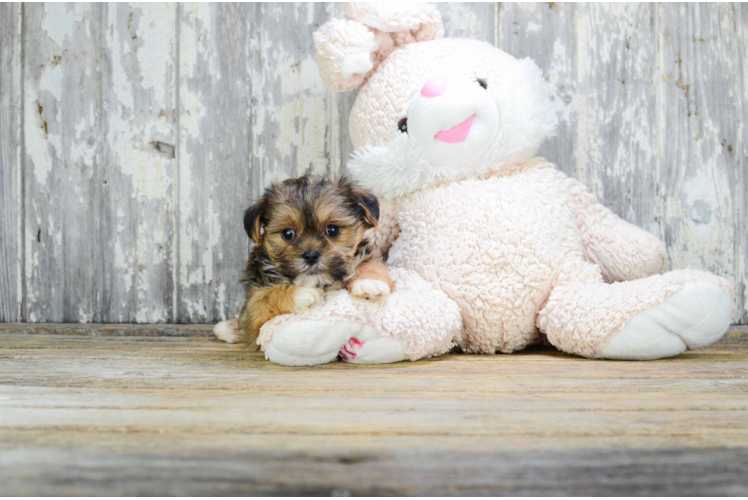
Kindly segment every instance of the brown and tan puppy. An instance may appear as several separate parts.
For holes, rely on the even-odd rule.
[[[323,292],[347,287],[354,296],[375,301],[385,300],[394,287],[385,263],[364,237],[364,232],[378,224],[379,205],[376,197],[345,179],[333,179],[310,175],[295,179],[290,179],[267,188],[261,198],[244,213],[244,228],[255,244],[241,280],[245,284],[246,300],[235,328],[237,335],[233,342],[247,342],[254,351],[260,347],[255,343],[261,326],[277,315],[303,312],[321,299]]]

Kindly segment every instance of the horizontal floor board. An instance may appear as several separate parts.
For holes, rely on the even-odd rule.
[[[291,368],[275,365],[237,345],[226,345],[209,337],[210,328],[189,326],[69,325],[0,326],[0,492],[17,495],[392,494],[606,494],[633,495],[698,494],[727,495],[748,494],[748,335],[736,329],[717,344],[670,359],[650,362],[621,362],[589,360],[560,353],[546,346],[511,355],[476,356],[452,354],[440,358],[382,366],[359,366],[337,363],[311,368]]]

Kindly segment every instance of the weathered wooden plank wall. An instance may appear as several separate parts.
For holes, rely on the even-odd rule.
[[[356,93],[338,94],[325,89],[315,67],[311,33],[329,18],[343,15],[342,4],[266,4],[1,4],[0,19],[0,321],[59,322],[213,322],[234,315],[242,303],[238,277],[249,249],[241,224],[242,210],[270,179],[309,172],[340,173],[351,150],[346,121]],[[519,57],[532,56],[545,71],[562,122],[559,135],[543,147],[541,153],[581,180],[616,213],[665,239],[672,268],[703,267],[731,280],[736,290],[735,322],[747,323],[748,243],[748,129],[742,124],[748,110],[748,7],[738,4],[440,4],[448,35],[486,40]]]
[[[21,55],[22,10],[19,4],[4,4],[0,5],[0,322],[11,322],[20,321],[22,317],[23,295],[23,242],[22,233],[23,207],[21,161],[22,133],[21,105],[22,95]]]

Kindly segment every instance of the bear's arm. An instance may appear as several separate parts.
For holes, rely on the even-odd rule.
[[[609,209],[599,203],[583,184],[560,173],[564,178],[564,183],[570,197],[573,212],[582,237],[586,258],[601,268],[604,279],[608,282],[633,280],[659,273],[664,267],[667,257],[666,248],[663,242],[648,232],[620,218]]]
[[[377,227],[368,230],[366,236],[373,250],[377,251],[379,257],[386,255],[390,247],[399,234],[400,230],[396,216],[394,203],[382,200],[380,203],[380,214]]]

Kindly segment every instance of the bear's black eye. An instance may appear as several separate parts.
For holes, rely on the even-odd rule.
[[[296,234],[294,230],[290,228],[286,228],[288,229],[284,229],[281,233],[281,236],[284,240],[289,242],[294,240],[296,236]]]
[[[400,120],[398,124],[398,128],[400,132],[407,134],[408,133],[407,122],[407,118],[403,118],[405,119]]]
[[[330,224],[332,225],[328,225],[325,229],[325,233],[328,237],[333,238],[337,237],[340,233],[340,229],[338,226],[334,225]]]
[[[486,80],[482,79],[477,79],[476,81],[482,88],[487,89],[487,84]]]

